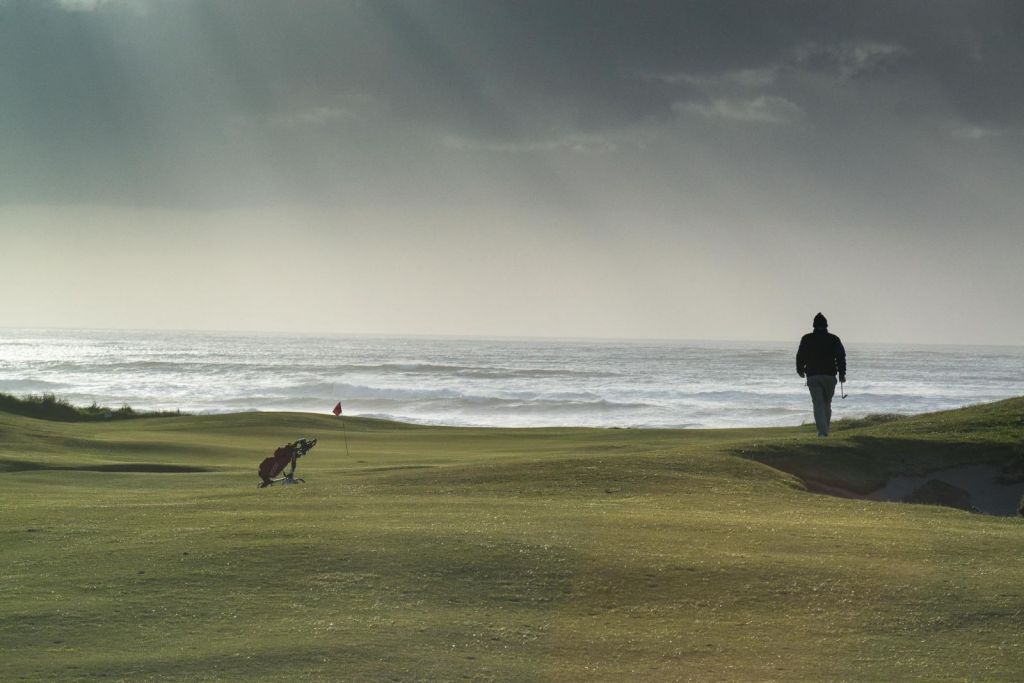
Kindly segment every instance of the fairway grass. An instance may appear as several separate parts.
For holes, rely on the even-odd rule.
[[[831,439],[819,440],[811,427],[747,430],[453,429],[346,418],[348,455],[339,420],[329,416],[257,413],[68,424],[0,414],[0,512],[0,626],[1,680],[236,680],[240,681],[575,680],[1020,680],[1024,664],[1024,522],[937,507],[845,499],[808,493],[803,481],[830,482],[865,491],[893,474],[930,471],[968,462],[1024,463],[1024,398],[894,421],[840,423]],[[256,465],[277,446],[306,435],[320,442],[298,465],[305,485],[257,489]]]

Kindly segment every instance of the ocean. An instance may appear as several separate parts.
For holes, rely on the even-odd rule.
[[[301,411],[327,414],[339,400],[346,415],[376,417],[430,425],[521,427],[563,426],[708,428],[798,425],[813,420],[807,391],[793,366],[798,338],[786,343],[727,342],[461,339],[422,337],[314,336],[188,332],[0,329],[0,392],[18,395],[52,393],[77,405],[131,406],[138,410],[179,410],[199,414],[250,411]],[[848,399],[834,398],[834,419],[878,413],[911,414],[966,406],[1022,394],[1024,347],[866,345],[846,340],[849,368]]]

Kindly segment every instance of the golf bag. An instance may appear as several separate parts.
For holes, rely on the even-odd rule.
[[[294,475],[298,459],[304,455],[315,446],[318,441],[314,438],[304,438],[277,448],[272,456],[265,459],[260,463],[258,472],[261,480],[259,488],[270,486],[276,483],[289,484],[304,482],[302,478],[295,478]],[[277,478],[289,465],[290,469],[283,477]]]

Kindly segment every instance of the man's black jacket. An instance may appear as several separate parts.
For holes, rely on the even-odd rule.
[[[796,359],[796,368],[798,373],[802,375],[839,375],[845,378],[846,370],[846,357],[845,350],[839,337],[830,333],[825,329],[818,329],[802,337]]]

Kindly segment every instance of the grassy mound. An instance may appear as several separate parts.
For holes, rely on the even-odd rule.
[[[807,494],[798,478],[768,464],[796,463],[808,472],[843,472],[842,454],[877,472],[887,469],[885,448],[927,443],[891,455],[918,468],[934,467],[939,460],[1019,456],[1018,401],[852,428],[823,443],[806,429],[720,430],[452,429],[347,418],[348,455],[337,418],[294,414],[247,414],[77,423],[42,421],[0,413],[0,460],[45,465],[6,471],[0,571],[0,667],[6,680],[661,680],[1015,680],[1024,664],[1024,627],[1020,619],[1024,539],[1020,522],[929,506],[876,503]],[[299,463],[305,485],[257,490],[256,464],[277,445],[301,436],[317,436],[320,444]]]
[[[744,451],[744,456],[792,474],[807,482],[863,494],[879,488],[890,478],[899,475],[918,475],[959,465],[984,463],[1002,466],[1011,478],[1024,480],[1024,397],[944,412],[902,417],[878,416],[838,423],[832,439],[807,441],[798,444],[771,442]]]
[[[181,416],[181,411],[147,411],[139,412],[126,405],[114,410],[94,403],[87,407],[76,407],[66,400],[51,393],[18,397],[0,392],[0,412],[40,419],[73,422],[130,419],[142,417],[162,417]]]

